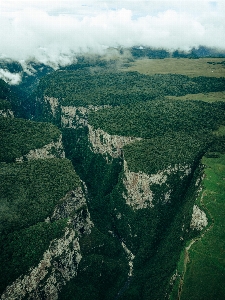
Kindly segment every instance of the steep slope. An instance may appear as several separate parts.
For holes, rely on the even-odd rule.
[[[91,250],[83,261],[84,265],[78,272],[78,276],[65,286],[59,298],[63,299],[90,299],[90,293],[97,299],[162,299],[171,292],[170,280],[176,269],[177,261],[186,241],[196,234],[193,224],[198,223],[197,216],[192,218],[195,199],[197,195],[202,173],[200,159],[212,145],[223,142],[212,134],[224,121],[224,103],[209,104],[199,101],[176,101],[162,98],[166,95],[180,96],[189,93],[224,91],[224,78],[189,77],[178,75],[158,75],[152,76],[142,75],[135,72],[100,72],[92,73],[87,70],[80,71],[60,71],[42,79],[37,94],[37,118],[55,123],[62,128],[66,156],[72,161],[75,169],[86,184],[89,195],[88,204],[91,216],[97,230],[108,240],[110,234],[110,240],[116,242],[117,260],[112,260],[114,266],[120,265],[122,276],[113,284],[107,269],[117,275],[119,269],[111,269],[104,250],[99,250],[102,256],[97,258],[95,254],[90,258]],[[83,294],[78,285],[87,286],[87,293]],[[107,267],[102,269],[100,261],[102,257]],[[89,270],[94,268],[97,279]],[[108,281],[107,289],[102,283]],[[84,283],[88,277],[88,284]]]
[[[35,112],[34,119],[51,122],[61,128],[65,154],[72,162],[74,168],[84,183],[83,188],[87,202],[85,202],[79,182],[74,188],[70,184],[74,177],[70,163],[63,159],[40,159],[51,155],[60,157],[63,152],[57,149],[59,133],[53,139],[56,149],[52,151],[52,139],[39,146],[41,151],[34,150],[32,140],[19,156],[11,155],[11,164],[3,165],[3,175],[12,174],[7,171],[9,167],[22,178],[25,173],[25,186],[20,181],[15,189],[28,197],[20,201],[26,203],[26,213],[32,214],[29,208],[33,193],[24,194],[34,186],[37,193],[33,206],[39,209],[40,221],[4,236],[6,242],[2,257],[11,263],[18,260],[18,273],[13,277],[9,264],[6,271],[9,275],[2,285],[6,288],[3,294],[4,300],[11,295],[41,299],[42,295],[56,299],[161,299],[168,298],[180,274],[177,265],[181,253],[188,241],[200,234],[196,228],[204,229],[210,222],[209,217],[195,201],[198,195],[203,172],[201,159],[204,154],[216,156],[219,149],[223,149],[224,137],[213,134],[224,122],[225,107],[223,103],[210,104],[200,101],[175,101],[171,99],[163,99],[165,95],[180,96],[192,93],[224,91],[224,78],[189,77],[180,75],[142,75],[135,72],[102,71],[91,69],[75,70],[60,70],[42,79],[36,93]],[[40,249],[30,241],[31,248],[21,249],[16,243],[32,235],[36,231],[44,233]],[[14,210],[8,207],[8,201],[6,196],[5,207],[16,216],[19,210],[15,200],[12,206]],[[10,176],[6,177],[4,187],[11,187]],[[40,175],[40,185],[34,184],[34,178],[38,178],[34,170]],[[46,177],[49,162],[52,162],[52,171]],[[41,123],[40,128],[51,127],[48,123]],[[21,258],[28,254],[30,264]],[[36,166],[44,167],[44,173],[39,172]],[[13,226],[8,213],[8,227]],[[56,188],[57,194],[55,198],[50,195]],[[20,270],[24,264],[27,268],[25,273]],[[57,133],[53,126],[50,132]],[[48,196],[39,197],[42,192]],[[57,171],[61,164],[61,174]],[[37,255],[31,251],[37,249]],[[49,232],[53,239],[49,240]],[[15,252],[16,260],[12,259]],[[25,293],[29,289],[29,296]]]
[[[39,123],[21,119],[2,117],[0,119],[1,128],[0,167],[0,231],[1,235],[0,242],[1,246],[0,255],[0,287],[1,299],[21,299],[25,298],[34,299],[58,299],[58,293],[66,283],[77,274],[77,269],[82,256],[80,249],[79,238],[90,233],[93,226],[87,206],[85,188],[74,170],[70,161],[66,159],[61,139],[61,132],[50,123]]]
[[[76,169],[87,185],[90,197],[89,204],[91,215],[98,229],[109,231],[128,249],[127,256],[128,262],[132,267],[132,278],[121,293],[119,297],[126,299],[161,299],[170,289],[169,281],[174,272],[179,255],[187,240],[194,234],[192,217],[194,202],[197,194],[201,176],[200,159],[207,150],[217,140],[211,132],[224,122],[224,109],[222,104],[212,105],[202,102],[188,102],[158,101],[148,102],[129,107],[107,108],[89,113],[88,120],[89,124],[83,129],[75,127],[76,123],[63,131],[66,153],[72,160]],[[152,282],[151,286],[146,282]]]
[[[201,184],[201,190],[197,199],[195,207],[201,206],[206,213],[209,220],[206,230],[202,230],[203,228],[201,225],[205,218],[205,216],[198,221],[192,222],[192,224],[196,224],[195,230],[202,231],[200,236],[188,242],[180,257],[177,267],[177,272],[172,292],[169,299],[223,299],[225,293],[223,284],[224,280],[224,266],[225,266],[223,253],[224,249],[224,220],[223,215],[224,207],[224,203],[223,199],[224,195],[224,153],[222,154],[217,153],[217,157],[204,157],[203,162],[205,166],[204,173],[204,177]]]

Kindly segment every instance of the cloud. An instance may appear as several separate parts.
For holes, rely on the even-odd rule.
[[[14,73],[14,74],[9,72],[9,71],[2,69],[0,69],[0,78],[3,79],[3,80],[11,85],[16,85],[20,83],[21,81],[21,74],[19,73]]]
[[[221,0],[213,1],[203,0],[195,1],[191,0],[137,1],[126,0],[122,1],[68,0],[31,1],[25,0],[1,0],[0,5],[0,57],[10,58],[21,61],[29,59],[35,59],[46,64],[50,64],[54,67],[69,64],[77,53],[103,53],[105,48],[122,46],[127,47],[138,45],[175,49],[179,48],[186,50],[201,45],[225,49],[225,1]]]

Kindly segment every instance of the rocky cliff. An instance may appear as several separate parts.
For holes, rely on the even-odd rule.
[[[107,160],[110,157],[114,158],[121,157],[122,155],[122,148],[126,145],[135,141],[140,140],[141,140],[141,138],[129,137],[125,136],[111,135],[104,131],[100,129],[94,129],[92,126],[88,125],[89,132],[88,133],[88,139],[90,143],[91,147],[91,149],[94,153],[98,153],[102,154]]]
[[[191,173],[191,167],[188,165],[176,165],[173,167],[169,167],[164,170],[160,170],[155,174],[148,175],[141,171],[137,173],[130,171],[128,166],[126,160],[124,160],[124,170],[123,183],[126,190],[123,194],[123,196],[126,201],[126,203],[134,209],[140,209],[148,207],[154,207],[153,201],[155,196],[153,191],[151,190],[151,186],[156,186],[154,185],[162,186],[162,192],[157,196],[158,200],[162,203],[167,203],[170,199],[170,195],[172,192],[172,188],[168,182],[168,177],[171,175],[181,174],[179,176],[181,181]]]
[[[205,227],[208,225],[208,221],[205,212],[200,209],[197,205],[194,205],[193,208],[192,218],[191,220],[190,227],[191,229],[195,229],[199,231],[200,231]]]
[[[29,299],[58,299],[58,295],[63,285],[76,275],[79,263],[82,258],[79,242],[79,237],[86,234],[90,234],[93,224],[90,219],[90,215],[87,208],[85,196],[80,186],[77,189],[66,194],[65,197],[60,200],[53,213],[50,217],[46,219],[46,222],[53,222],[56,220],[67,218],[68,220],[66,228],[65,226],[64,234],[61,238],[52,240],[47,250],[43,253],[43,257],[37,266],[31,267],[27,275],[22,275],[6,288],[5,292],[2,295],[1,299],[22,299],[26,297]]]
[[[126,154],[123,150],[124,146],[143,139],[135,137],[112,135],[99,128],[95,128],[88,123],[88,115],[90,111],[97,110],[105,107],[84,107],[62,106],[56,101],[46,98],[51,108],[51,115],[55,117],[60,110],[60,126],[67,129],[70,148],[68,152],[74,162],[75,169],[79,170],[79,175],[87,184],[90,194],[90,211],[97,229],[103,232],[110,232],[115,240],[119,241],[127,256],[127,265],[129,265],[128,281],[125,285],[125,291],[128,287],[132,276],[132,285],[138,288],[142,294],[140,282],[145,286],[147,282],[153,282],[152,287],[146,286],[146,293],[152,289],[161,281],[158,270],[162,270],[162,265],[169,270],[168,274],[174,271],[178,257],[189,232],[193,232],[190,228],[199,230],[207,225],[207,220],[201,210],[193,207],[195,186],[190,192],[191,196],[187,194],[197,163],[185,163],[185,159],[174,164],[147,174],[141,170],[133,172],[126,160]],[[49,221],[57,220],[58,216],[66,215],[65,210],[70,210],[71,206],[69,200],[66,205],[57,208]],[[70,220],[78,234],[83,234],[84,227],[78,225],[84,213],[80,213]],[[93,262],[91,256],[90,261],[84,258],[83,275],[88,270]],[[132,287],[126,299],[132,299]],[[168,282],[162,277],[165,291]],[[101,277],[102,269],[98,265],[98,270]],[[101,265],[104,261],[105,253],[101,258]],[[80,129],[86,127],[81,136]],[[76,141],[72,145],[71,140],[75,137]],[[91,220],[88,226],[91,227]],[[150,298],[146,295],[145,299]],[[98,256],[101,253],[99,249]],[[157,279],[156,272],[159,278]]]
[[[123,136],[111,135],[100,129],[94,129],[92,126],[88,125],[88,139],[91,151],[97,154],[101,154],[106,160],[108,162],[115,158],[119,157],[123,159],[123,164],[124,168],[123,173],[123,184],[126,190],[123,194],[123,196],[126,201],[127,205],[131,206],[134,210],[149,207],[154,207],[153,201],[155,196],[151,187],[156,185],[161,186],[161,194],[156,196],[161,203],[166,203],[170,200],[170,196],[173,191],[170,183],[168,183],[168,179],[172,176],[176,176],[180,182],[185,179],[191,174],[192,170],[190,165],[177,164],[173,166],[169,166],[164,170],[160,170],[154,174],[147,174],[141,171],[136,173],[129,170],[129,168],[123,154],[123,147],[128,144],[129,144],[142,139],[140,138]]]
[[[44,98],[43,98],[45,103],[49,108],[49,114],[54,118],[56,118],[58,110],[59,110],[59,99],[57,98],[52,97],[44,96]]]
[[[9,109],[4,109],[6,110],[0,110],[0,117],[9,117],[13,118],[14,116],[14,115],[13,111]]]
[[[37,102],[41,103],[42,109],[44,109],[44,114],[47,120],[52,122],[55,123],[63,128],[72,128],[76,129],[87,125],[88,113],[92,111],[96,111],[102,109],[110,107],[109,105],[98,105],[100,106],[88,105],[87,107],[77,106],[65,106],[61,105],[60,100],[60,99],[52,97],[44,96],[43,99],[38,97]]]
[[[29,153],[23,156],[16,159],[16,162],[20,162],[30,160],[37,159],[56,158],[65,158],[65,154],[62,142],[62,135],[60,135],[57,141],[53,141],[50,143],[41,148],[30,150]]]

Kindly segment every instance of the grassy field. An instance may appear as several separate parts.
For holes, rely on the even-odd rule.
[[[208,229],[199,238],[192,242],[190,249],[185,251],[185,259],[183,252],[178,265],[178,273],[185,272],[182,288],[180,285],[180,293],[178,297],[175,291],[178,287],[177,282],[175,285],[170,299],[191,300],[206,300],[210,299],[219,300],[225,299],[225,242],[225,154],[221,154],[219,158],[203,158],[203,163],[205,166],[205,177],[203,181],[203,190],[200,198],[205,211],[211,219]],[[198,198],[197,205],[200,201]]]
[[[186,75],[192,77],[202,76],[213,77],[225,77],[225,65],[221,62],[225,61],[225,58],[208,58],[192,59],[182,58],[178,59],[174,58],[158,59],[149,59],[139,59],[134,62],[129,63],[129,66],[122,70],[131,71],[137,71],[140,73],[149,75],[160,74],[179,74]]]
[[[177,100],[198,100],[213,103],[211,102],[215,102],[220,101],[225,102],[225,92],[210,92],[212,93],[208,93],[202,94],[204,93],[192,94],[188,94],[184,96],[175,97],[173,96],[165,96],[166,99]]]

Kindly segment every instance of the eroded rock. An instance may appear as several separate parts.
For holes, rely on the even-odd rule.
[[[170,196],[172,192],[172,188],[167,182],[169,175],[175,174],[179,172],[180,176],[180,180],[183,180],[183,178],[191,173],[191,169],[189,165],[175,165],[174,167],[170,166],[164,170],[160,170],[155,174],[147,174],[141,171],[136,173],[129,170],[128,166],[126,161],[124,159],[124,171],[123,182],[126,192],[123,192],[123,197],[126,201],[126,203],[134,209],[140,209],[148,207],[154,207],[153,201],[154,199],[154,194],[150,186],[157,185],[161,186],[164,185],[160,199],[161,203],[166,203],[170,200]]]
[[[80,251],[79,236],[90,233],[93,226],[87,206],[85,196],[80,186],[77,189],[66,194],[65,197],[60,200],[51,217],[47,218],[45,222],[53,222],[56,220],[68,218],[68,222],[64,232],[63,237],[51,241],[48,249],[44,253],[42,258],[37,266],[30,268],[28,274],[22,275],[7,287],[1,298],[2,300],[15,299],[23,299],[25,296],[27,299],[40,300],[45,299],[54,300],[58,299],[58,295],[63,285],[77,274],[78,266],[82,256]]]
[[[91,150],[95,153],[99,153],[103,155],[103,157],[107,159],[109,155],[114,158],[121,157],[122,153],[122,148],[126,145],[138,140],[141,140],[141,138],[122,136],[115,135],[111,135],[104,131],[100,129],[94,129],[92,126],[88,125],[89,132],[88,134],[88,138],[91,145]]]
[[[190,227],[191,229],[195,229],[199,231],[200,231],[205,227],[208,225],[208,221],[205,212],[200,209],[197,205],[194,205],[193,208],[192,218],[191,220]]]
[[[16,162],[21,162],[29,160],[39,159],[54,158],[65,158],[65,154],[62,142],[62,135],[60,135],[59,139],[55,142],[53,141],[50,143],[46,145],[41,148],[31,150],[25,155],[21,157],[16,159]]]
[[[1,117],[5,117],[14,118],[14,114],[12,110],[8,109],[4,109],[6,110],[0,110],[0,115]]]

